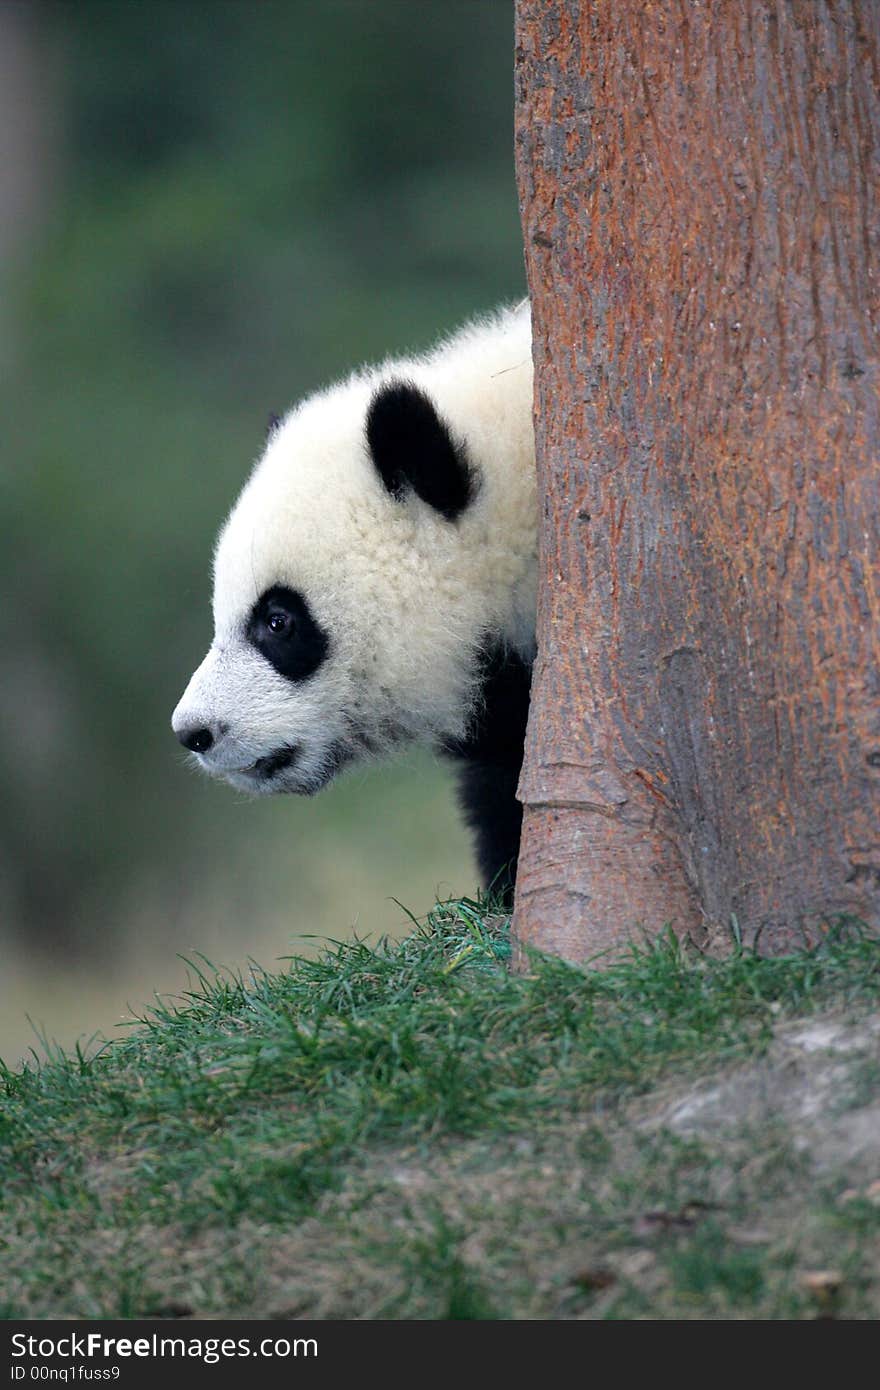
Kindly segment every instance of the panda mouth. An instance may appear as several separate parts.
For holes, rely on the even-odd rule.
[[[262,779],[267,780],[289,767],[295,760],[299,752],[298,746],[281,748],[273,753],[257,760],[250,770]]]
[[[354,751],[339,742],[323,752],[317,767],[302,766],[303,745],[286,745],[258,759],[252,764],[240,770],[238,776],[246,778],[252,789],[270,792],[286,792],[311,795],[323,788],[354,755]],[[287,779],[281,775],[293,766],[298,768]]]

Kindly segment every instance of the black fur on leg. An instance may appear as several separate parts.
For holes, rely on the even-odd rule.
[[[459,797],[467,822],[474,833],[478,863],[485,887],[508,908],[512,908],[523,810],[515,794],[521,766],[529,702],[531,665],[500,643],[492,640],[485,645],[481,659],[481,694],[472,725],[464,739],[447,741],[442,749],[461,765],[457,768]]]
[[[512,910],[522,821],[522,808],[515,795],[519,773],[488,764],[465,761],[457,770],[459,800],[467,823],[474,834],[477,861],[484,887],[506,912]]]

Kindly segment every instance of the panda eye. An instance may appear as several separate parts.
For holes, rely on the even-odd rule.
[[[304,597],[298,592],[283,585],[276,585],[262,593],[255,603],[246,622],[244,634],[247,640],[278,674],[294,682],[303,681],[314,674],[327,657],[330,649],[330,639],[314,618]]]

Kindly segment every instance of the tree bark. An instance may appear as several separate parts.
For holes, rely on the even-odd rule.
[[[539,493],[543,499],[538,654],[520,795],[525,807],[514,929],[515,940],[580,962],[668,925],[717,949],[734,935],[772,954],[815,940],[842,914],[880,927],[880,421],[878,417],[878,167],[880,163],[880,10],[873,0],[657,0],[517,0],[517,166],[534,328]]]

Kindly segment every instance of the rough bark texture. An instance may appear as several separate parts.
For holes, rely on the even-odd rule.
[[[534,323],[539,490],[544,499],[538,662],[520,796],[526,807],[514,929],[518,940],[580,961],[666,924],[716,946],[732,931],[774,953],[815,937],[837,914],[852,913],[880,927],[880,421],[878,417],[878,160],[880,156],[880,7],[872,0],[694,1],[518,0],[517,161]]]

